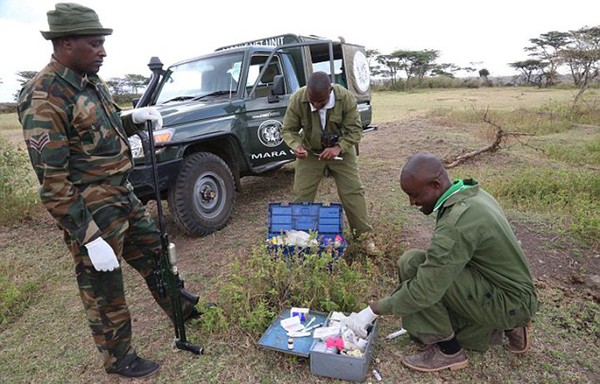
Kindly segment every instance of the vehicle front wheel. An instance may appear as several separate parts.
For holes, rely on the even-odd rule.
[[[235,202],[235,187],[233,175],[227,164],[219,157],[211,153],[202,152],[189,155],[183,163],[175,183],[170,189],[168,198],[169,208],[174,217],[176,224],[188,234],[194,236],[205,236],[226,226],[230,219]]]

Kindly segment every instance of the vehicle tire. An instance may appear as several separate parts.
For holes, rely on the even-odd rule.
[[[233,175],[227,164],[220,158],[212,153],[200,152],[191,155],[185,159],[183,163],[174,185],[170,188],[168,197],[169,209],[173,215],[175,223],[188,234],[194,236],[204,236],[221,229],[226,226],[230,219],[235,202],[235,187]]]

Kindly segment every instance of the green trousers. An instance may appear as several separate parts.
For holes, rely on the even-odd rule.
[[[313,202],[315,198],[319,184],[324,175],[325,170],[328,170],[335,180],[339,198],[343,207],[351,230],[355,236],[359,236],[367,232],[371,232],[373,229],[369,222],[368,217],[364,190],[360,179],[355,148],[353,146],[349,152],[339,155],[344,160],[320,160],[313,154],[309,154],[307,159],[296,159],[294,185],[295,202]]]
[[[516,297],[502,290],[486,279],[475,269],[466,267],[456,280],[449,288],[441,300],[435,304],[416,313],[404,316],[402,320],[403,326],[410,335],[417,338],[427,345],[450,339],[454,335],[464,348],[479,351],[485,351],[489,346],[491,336],[494,330],[506,330],[526,325],[537,307],[537,299],[528,295],[521,297]],[[416,276],[419,265],[424,264],[426,253],[421,250],[409,250],[398,259],[399,277],[401,282],[408,281]]]

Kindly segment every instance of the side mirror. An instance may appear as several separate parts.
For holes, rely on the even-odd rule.
[[[141,98],[134,98],[130,101],[132,101],[133,107],[134,108],[136,107],[140,99]]]
[[[276,75],[275,77],[274,75],[273,85],[271,93],[274,96],[280,96],[285,94],[285,85],[284,76],[282,75]]]

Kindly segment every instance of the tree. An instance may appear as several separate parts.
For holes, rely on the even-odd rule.
[[[149,78],[142,76],[144,75],[134,74],[126,74],[124,80],[125,85],[131,90],[131,93],[136,94],[138,93],[138,88],[148,84],[149,80]]]
[[[441,64],[435,64],[431,67],[430,72],[431,76],[446,76],[450,78],[455,78],[455,72],[466,69],[451,63],[443,63]]]
[[[371,67],[372,61],[372,60],[378,58],[376,57],[380,55],[380,51],[376,49],[366,49],[366,54],[367,60],[369,67]]]
[[[579,91],[575,98],[574,104],[576,103],[592,81],[600,76],[600,26],[594,27],[584,27],[575,31],[570,31],[571,40],[567,48],[561,51],[561,56],[569,67],[575,84],[579,87]]]
[[[525,48],[525,51],[532,52],[528,55],[535,59],[548,64],[543,73],[546,87],[556,84],[558,75],[557,71],[562,62],[560,51],[564,49],[570,41],[570,34],[565,32],[551,31],[541,35],[537,38],[533,38],[529,40],[533,45]]]
[[[113,77],[106,81],[106,83],[110,90],[113,95],[121,95],[125,94],[125,88],[126,80],[123,78]]]
[[[484,78],[483,79],[486,83],[488,82],[488,78],[490,74],[488,70],[486,68],[482,68],[478,73],[480,78]]]
[[[407,78],[406,83],[408,88],[410,88],[411,79],[415,78],[421,81],[427,73],[434,69],[434,62],[439,56],[439,51],[435,50],[423,50],[419,51],[405,50],[396,50],[390,55],[397,63],[398,69],[403,70],[405,73]]]
[[[548,64],[539,60],[530,59],[530,60],[521,61],[510,63],[508,65],[514,68],[514,69],[521,70],[525,85],[529,85],[534,84],[540,87],[542,86],[542,80],[544,77],[544,70]]]
[[[390,79],[392,87],[395,85],[397,73],[399,69],[399,65],[398,60],[390,55],[378,55],[375,60],[384,68],[379,71],[379,74]]]
[[[17,80],[19,83],[22,88],[28,81],[29,81],[35,77],[37,73],[37,71],[19,71],[15,74],[17,75]],[[20,89],[18,90],[17,90],[13,96],[14,100],[17,101],[20,93]]]

